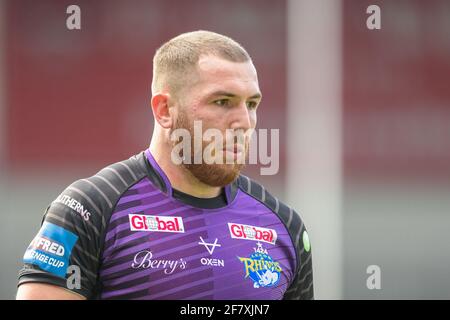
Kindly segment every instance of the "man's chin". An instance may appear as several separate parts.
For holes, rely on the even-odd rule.
[[[210,164],[212,165],[204,164],[183,164],[189,172],[190,171],[193,176],[203,183],[215,187],[223,187],[233,182],[238,176],[244,165],[242,164]]]

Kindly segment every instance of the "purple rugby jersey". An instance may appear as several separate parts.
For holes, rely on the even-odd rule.
[[[125,161],[110,165],[91,177],[76,181],[63,191],[47,208],[41,228],[25,252],[23,268],[19,271],[19,285],[28,282],[49,283],[69,289],[89,299],[177,299],[241,300],[314,299],[311,251],[307,231],[299,215],[268,192],[261,185],[242,175],[224,188],[222,194],[215,198],[203,199],[188,195],[172,188],[168,179],[147,149]]]

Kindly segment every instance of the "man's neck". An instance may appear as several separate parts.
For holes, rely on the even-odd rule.
[[[171,151],[163,147],[152,143],[150,146],[150,151],[155,160],[167,176],[173,188],[187,194],[200,198],[212,198],[218,196],[221,192],[221,187],[215,187],[205,184],[200,181],[189,171],[181,165],[174,164],[171,159]]]

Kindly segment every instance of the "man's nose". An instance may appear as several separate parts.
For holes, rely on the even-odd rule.
[[[247,130],[251,128],[252,126],[252,121],[250,113],[250,111],[247,106],[245,102],[242,102],[235,108],[234,109],[231,116],[232,116],[231,123],[231,129],[240,129]]]

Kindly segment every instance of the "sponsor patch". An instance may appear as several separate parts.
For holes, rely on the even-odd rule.
[[[225,263],[223,259],[212,258],[208,257],[203,257],[199,260],[202,265],[220,267],[224,267]],[[215,238],[215,240],[212,244],[207,242],[200,236],[200,242],[198,242],[199,245],[203,245],[209,253],[212,256],[216,247],[221,247],[221,244],[218,243],[218,238]]]
[[[237,239],[243,239],[264,242],[272,244],[276,244],[277,236],[276,230],[259,227],[234,223],[228,223],[230,234],[232,238]]]
[[[32,241],[26,251],[23,259],[24,263],[32,264],[37,266],[43,270],[51,273],[63,278],[65,278],[66,270],[68,266],[71,252],[78,238],[75,234],[57,225],[45,221],[37,235]]]
[[[67,195],[61,195],[53,202],[58,203],[60,203],[68,207],[78,213],[85,221],[89,221],[91,214],[81,203]]]
[[[162,216],[155,216],[139,214],[129,214],[130,230],[133,231],[144,231],[163,232],[167,232],[184,233],[184,227],[182,217]]]

